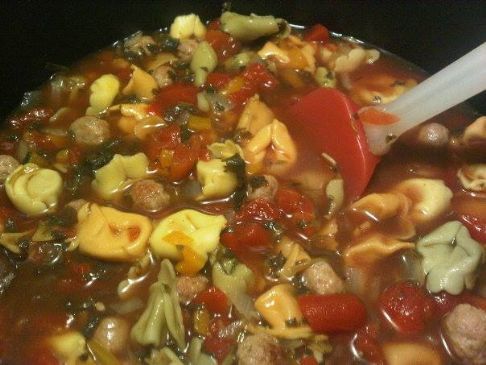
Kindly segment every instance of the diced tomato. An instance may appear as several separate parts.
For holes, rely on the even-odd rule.
[[[180,127],[174,124],[172,124],[164,128],[158,129],[152,133],[148,136],[147,141],[145,145],[145,151],[150,160],[157,160],[160,154],[163,149],[168,149],[172,150],[176,148],[181,142],[180,131]]]
[[[366,322],[367,314],[365,306],[362,302],[355,294],[344,294],[318,295],[303,295],[298,298],[299,306],[306,320],[314,332],[321,333],[328,333],[351,332],[356,330],[363,326]]]
[[[29,111],[19,115],[14,116],[7,120],[7,123],[14,129],[23,129],[30,125],[34,123],[39,123],[46,124],[51,116],[55,113],[52,108],[46,107],[40,107],[34,108],[29,110]]]
[[[233,232],[224,232],[221,236],[221,241],[224,245],[237,252],[250,250],[254,252],[266,252],[271,245],[272,241],[272,237],[270,231],[266,229],[259,223],[250,222],[236,225]]]
[[[369,362],[375,365],[385,365],[386,363],[382,349],[377,339],[379,329],[377,325],[367,325],[367,326],[359,330],[354,343],[357,349],[361,354],[361,356]]]
[[[218,57],[218,61],[221,62],[238,53],[241,47],[241,44],[227,33],[219,30],[208,29],[205,36],[206,40],[212,47],[215,51]]]
[[[249,221],[253,220],[260,221],[270,221],[278,219],[280,216],[280,212],[274,203],[264,198],[260,198],[247,202],[243,205],[237,215],[237,220]]]
[[[149,111],[150,112],[158,115],[163,116],[167,109],[172,106],[176,105],[180,103],[186,103],[195,105],[197,101],[197,96],[198,90],[195,86],[191,84],[175,83],[164,88],[159,91],[155,97],[154,101],[150,104]]]
[[[208,85],[212,87],[218,89],[222,88],[228,84],[231,79],[231,76],[225,73],[217,72],[213,72],[208,74],[206,81],[207,85]]]
[[[459,217],[460,221],[467,227],[472,238],[478,241],[484,245],[486,245],[486,221],[480,219],[480,218],[472,216],[473,215],[464,214]]]
[[[276,204],[283,214],[287,216],[294,227],[300,230],[307,235],[311,235],[314,231],[314,229],[310,224],[315,218],[315,209],[314,204],[311,199],[310,199],[296,190],[289,188],[282,188],[277,191],[275,198]]]
[[[263,64],[257,63],[249,64],[241,75],[243,79],[243,85],[239,90],[230,94],[229,99],[236,105],[241,105],[249,98],[258,92],[263,93],[274,90],[278,86],[278,81],[275,77]]]
[[[320,24],[315,24],[310,30],[305,33],[303,38],[304,40],[309,42],[313,41],[320,42],[327,42],[329,39],[329,33],[328,29],[324,26]]]
[[[389,287],[380,295],[379,302],[384,315],[393,325],[399,331],[408,334],[413,334],[422,332],[434,315],[435,307],[435,303],[432,297],[427,293],[425,289],[411,282],[400,282]]]
[[[221,22],[219,18],[211,20],[208,24],[207,27],[208,30],[219,30],[221,27]]]
[[[215,287],[211,287],[198,294],[193,303],[199,304],[203,304],[209,312],[223,315],[227,313],[229,308],[228,300],[226,296],[222,291]]]
[[[198,157],[199,150],[194,148],[190,145],[180,144],[175,148],[170,169],[169,179],[172,181],[178,181],[183,179],[188,176],[197,161]]]
[[[214,356],[220,364],[230,352],[235,343],[234,339],[222,338],[208,336],[205,340],[203,346],[205,351]]]
[[[312,356],[308,355],[310,356],[305,356],[301,358],[300,363],[300,365],[318,365],[318,363],[314,356]]]

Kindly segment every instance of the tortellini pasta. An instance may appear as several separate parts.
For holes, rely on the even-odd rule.
[[[264,127],[272,122],[274,118],[274,114],[270,108],[264,103],[260,100],[258,94],[249,99],[240,117],[238,122],[237,129],[242,130],[249,132],[253,136]]]
[[[135,95],[140,98],[148,100],[152,99],[154,95],[154,92],[158,87],[157,83],[153,76],[133,64],[131,67],[133,71],[130,81],[128,83],[122,91],[124,95]]]
[[[417,243],[417,250],[423,257],[422,264],[424,271],[427,275],[426,280],[427,289],[435,293],[444,290],[451,294],[456,295],[460,293],[466,288],[470,289],[474,286],[477,268],[484,259],[484,248],[477,242],[471,238],[467,228],[457,221],[451,221],[441,226],[421,239]]]
[[[82,334],[76,331],[70,331],[65,333],[53,336],[48,339],[48,342],[52,349],[55,355],[66,365],[74,365],[78,364],[78,359],[86,353],[86,340]]]
[[[176,275],[173,266],[169,260],[162,260],[157,282],[151,285],[150,290],[150,295],[145,310],[132,328],[131,333],[132,338],[142,345],[151,345],[158,346],[162,344],[166,344],[168,332],[181,350],[186,347],[186,343],[184,335],[184,326],[178,295],[175,287],[176,279]]]
[[[233,140],[227,139],[224,143],[218,142],[213,143],[207,147],[211,154],[212,158],[219,159],[226,159],[238,154],[242,157],[244,155],[240,146],[232,141]]]
[[[278,23],[283,21],[272,16],[260,16],[253,14],[248,16],[230,12],[225,12],[220,16],[222,31],[229,33],[234,38],[245,42],[254,40],[264,36],[269,36],[278,32],[280,28]]]
[[[204,25],[198,16],[194,14],[189,14],[187,15],[181,15],[176,17],[170,27],[170,37],[178,39],[186,39],[194,36],[197,38],[202,39],[206,33],[206,29]]]
[[[486,191],[486,164],[474,164],[470,165],[464,166],[458,171],[457,175],[461,183],[464,188],[471,191],[482,192]]]
[[[274,118],[273,121],[262,128],[243,146],[244,158],[248,165],[249,171],[255,173],[262,169],[274,175],[280,175],[286,172],[293,166],[297,159],[297,148],[288,131],[287,127],[281,122]]]
[[[113,102],[119,91],[120,86],[120,82],[118,78],[111,74],[105,74],[100,77],[94,81],[90,88],[91,93],[89,99],[90,106],[86,109],[86,115],[95,115],[99,113],[109,107]]]
[[[464,133],[462,137],[462,141],[467,145],[475,142],[476,141],[486,141],[486,115],[478,118],[464,130]]]
[[[218,61],[216,53],[212,47],[208,42],[204,41],[198,44],[198,46],[194,52],[190,65],[191,70],[194,72],[194,83],[196,86],[200,86],[204,84],[206,80],[208,73],[213,71],[217,65]]]
[[[278,251],[284,256],[286,260],[279,273],[280,276],[287,280],[291,280],[294,275],[304,270],[309,266],[311,261],[311,257],[307,253],[302,247],[302,246],[286,237],[284,237],[281,241],[278,246]]]
[[[238,187],[238,181],[236,176],[233,172],[227,171],[226,164],[222,159],[213,159],[209,161],[198,161],[196,168],[198,180],[202,186],[202,194],[204,198],[211,198],[224,197],[230,195]]]
[[[390,342],[383,345],[383,354],[388,365],[439,365],[443,364],[441,357],[433,347],[424,344],[411,342]]]
[[[250,327],[250,330],[266,332],[274,336],[288,339],[305,338],[312,336],[312,331],[308,325],[302,324],[303,320],[303,316],[301,312],[297,301],[293,294],[292,287],[290,284],[280,284],[273,287],[258,297],[255,302],[255,306],[258,311],[270,325],[270,329],[258,326],[254,327]],[[297,323],[295,327],[289,327],[287,323]]]
[[[412,206],[407,216],[416,224],[419,224],[428,222],[439,217],[446,212],[450,204],[451,199],[453,195],[451,190],[446,186],[442,180],[422,178],[414,178],[403,181],[392,190],[401,193],[408,197],[412,202]]]
[[[150,245],[152,250],[157,256],[169,258],[179,262],[176,266],[176,271],[189,275],[194,275],[204,266],[207,260],[208,253],[212,252],[218,245],[220,234],[226,223],[226,218],[222,215],[211,215],[203,213],[190,209],[185,209],[171,215],[163,219],[156,226],[150,238]]]
[[[8,197],[18,210],[30,216],[38,215],[54,211],[57,206],[59,197],[63,187],[63,181],[61,175],[55,170],[40,167],[32,163],[18,166],[7,178],[5,182],[5,189]]]
[[[272,42],[267,42],[257,53],[262,59],[272,59],[276,62],[278,67],[282,68],[299,69],[314,73],[316,69],[315,52],[315,48],[308,43],[303,41],[296,37],[289,36],[288,41],[278,46]]]
[[[140,179],[147,176],[149,162],[147,156],[142,153],[138,153],[132,156],[124,156],[116,154],[108,164],[95,171],[95,178],[92,183],[93,189],[103,198],[109,200],[117,196],[118,193],[122,191],[132,183],[134,179]]]
[[[415,247],[413,243],[400,241],[381,234],[375,234],[345,249],[344,254],[344,261],[347,267],[362,267],[367,268],[380,262],[380,261],[388,256],[393,254],[398,251],[406,249],[412,249]]]
[[[147,244],[152,228],[151,222],[147,217],[137,214],[123,212],[110,207],[101,206],[93,203],[86,203],[78,212],[78,222],[76,228],[77,234],[72,244],[78,247],[82,253],[101,259],[113,261],[134,261],[144,256],[147,248]]]

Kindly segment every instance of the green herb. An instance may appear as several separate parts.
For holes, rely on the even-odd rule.
[[[254,188],[254,190],[268,185],[268,182],[264,176],[260,175],[258,176],[254,176],[250,177],[249,181],[249,185],[250,185],[253,190]]]
[[[172,52],[176,51],[179,45],[179,40],[171,37],[170,35],[162,33],[157,33],[153,35],[153,37],[157,45],[158,50],[166,52]]]
[[[273,221],[268,221],[264,223],[265,228],[270,230],[276,239],[280,238],[283,234],[284,230],[283,229],[277,222]]]

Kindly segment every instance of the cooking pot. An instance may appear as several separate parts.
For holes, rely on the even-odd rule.
[[[0,85],[0,118],[4,118],[21,100],[24,91],[35,89],[53,73],[59,65],[69,65],[78,59],[138,30],[154,30],[167,25],[177,14],[195,12],[205,19],[218,17],[224,1],[209,0],[201,1],[162,0],[152,1],[55,1],[26,0],[14,2],[4,1],[0,3],[0,37],[2,48],[0,59],[1,80]],[[367,1],[335,0],[329,1],[261,0],[257,1],[233,0],[230,9],[242,13],[270,14],[287,19],[292,23],[305,25],[320,22],[333,31],[358,38],[390,51],[416,64],[431,74],[485,41],[486,29],[486,7],[483,1]],[[482,114],[486,114],[486,97],[485,93],[471,100],[471,104]]]

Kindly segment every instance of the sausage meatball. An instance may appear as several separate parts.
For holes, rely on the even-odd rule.
[[[307,287],[314,292],[318,294],[331,294],[340,293],[344,291],[344,284],[343,280],[339,277],[328,263],[322,260],[314,263],[303,272],[303,276],[304,282]]]
[[[273,199],[278,189],[278,182],[276,178],[271,175],[263,175],[259,176],[255,176],[251,178],[248,187],[248,199],[253,200],[259,198]]]
[[[441,147],[447,145],[449,140],[449,130],[444,125],[437,123],[429,123],[422,126],[419,130],[417,136],[417,143],[424,146],[431,147]]]
[[[238,345],[237,353],[238,365],[281,365],[286,363],[281,346],[276,338],[270,335],[261,333],[248,336]]]
[[[73,134],[76,142],[81,144],[90,145],[98,145],[104,143],[110,136],[109,122],[92,116],[85,116],[80,118],[79,118],[72,123],[69,129]]]
[[[473,364],[486,364],[486,311],[467,304],[460,304],[454,308],[450,314],[445,319],[443,325],[444,334],[452,350],[464,363]]]
[[[152,75],[156,81],[159,87],[161,88],[165,87],[173,83],[171,76],[172,68],[166,65],[162,65],[158,67],[152,72]]]
[[[93,338],[102,345],[106,349],[113,353],[119,353],[123,351],[126,347],[128,342],[129,336],[129,332],[130,328],[128,324],[125,320],[115,317],[106,317],[99,323],[94,333]]]
[[[182,276],[177,278],[176,286],[176,290],[178,294],[180,302],[186,304],[193,300],[197,295],[208,287],[208,280],[205,276],[194,276],[196,277]]]
[[[0,155],[0,182],[4,182],[10,173],[14,171],[19,165],[19,163],[16,159],[9,155]]]
[[[177,49],[177,54],[179,58],[180,58],[184,61],[186,61],[190,60],[198,45],[197,41],[193,39],[182,39]]]
[[[130,196],[132,200],[134,208],[140,210],[147,212],[154,212],[159,211],[167,207],[170,203],[170,195],[165,190],[162,184],[150,179],[140,180],[132,185],[130,189]]]

